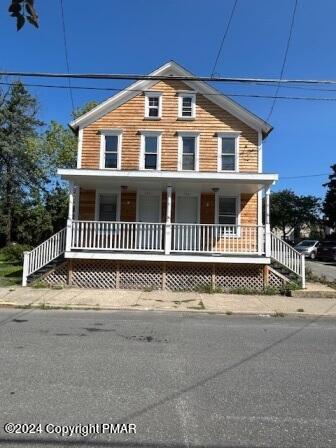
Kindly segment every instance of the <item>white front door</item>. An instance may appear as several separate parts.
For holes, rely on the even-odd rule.
[[[198,196],[177,196],[176,215],[176,223],[198,223]]]
[[[161,222],[161,206],[160,193],[139,193],[138,198],[138,220],[141,224],[138,228],[138,232],[137,245],[139,249],[151,250],[155,250],[159,249],[162,237],[162,228],[157,224]]]
[[[176,202],[176,223],[181,223],[181,225],[175,227],[175,246],[177,250],[192,251],[196,248],[196,243],[198,239],[199,227],[192,225],[198,223],[199,219],[199,215],[198,211],[199,205],[199,201],[198,196],[194,196],[190,195],[182,196],[177,195]]]
[[[138,207],[138,221],[140,222],[157,223],[161,222],[160,215],[160,194],[152,194],[140,193],[138,199],[139,202]]]

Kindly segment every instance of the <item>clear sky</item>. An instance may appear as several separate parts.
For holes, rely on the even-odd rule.
[[[210,75],[234,0],[63,0],[71,72],[148,73],[168,60],[174,59],[196,75]],[[278,100],[270,122],[275,128],[264,144],[264,171],[277,172],[283,177],[328,173],[330,164],[336,163],[336,102]],[[216,71],[222,76],[241,77],[279,77],[287,39],[294,0],[239,0]],[[10,18],[3,1],[0,13],[0,69],[10,71],[39,71],[66,72],[60,5],[59,0],[35,0],[40,19],[40,26],[38,30],[27,24],[21,32],[16,32],[14,19]],[[336,0],[299,0],[291,44],[284,74],[285,78],[336,79],[336,25]],[[39,98],[41,118],[45,121],[54,119],[66,124],[70,119],[71,104],[67,90],[38,88],[30,88],[31,92]],[[301,194],[325,195],[322,183],[326,180],[326,176],[308,178],[280,180],[275,189],[290,188]],[[246,98],[234,98],[261,117],[266,119],[272,103],[272,99]],[[274,94],[275,87],[215,85],[225,93],[246,94]],[[110,96],[109,92],[75,90],[73,94],[76,107],[91,99],[101,101]],[[279,95],[336,97],[336,91],[323,92],[298,89],[281,88]],[[105,87],[122,87],[125,83],[113,81],[89,81],[77,80],[72,84]],[[43,83],[64,85],[67,81],[42,80]],[[34,78],[26,82],[37,83],[42,81]]]

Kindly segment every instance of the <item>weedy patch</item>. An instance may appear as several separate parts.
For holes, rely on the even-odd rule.
[[[187,307],[188,309],[201,310],[205,310],[205,307],[203,302],[202,301],[201,299],[198,304],[198,305],[193,306],[189,306]]]
[[[297,312],[304,312],[304,309],[303,308],[299,308],[298,310],[297,308]]]
[[[32,287],[38,289],[49,288],[49,286],[46,282],[42,280],[39,280],[35,282],[32,285]]]
[[[150,292],[155,291],[155,288],[150,286],[146,286],[148,287],[143,288],[143,292]]]
[[[281,317],[281,318],[285,317],[285,314],[282,312],[276,312],[271,315],[274,317]]]
[[[228,310],[228,311],[225,312],[226,315],[232,315],[233,313],[233,312]]]

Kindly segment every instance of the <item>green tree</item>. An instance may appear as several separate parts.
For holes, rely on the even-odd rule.
[[[32,196],[28,198],[23,197],[15,203],[15,207],[13,215],[13,240],[21,244],[27,244],[31,246],[35,246],[41,243],[53,233],[53,229],[52,220],[50,214],[46,213],[46,210],[44,202],[39,192],[35,192]]]
[[[65,226],[68,214],[68,203],[69,199],[68,194],[68,189],[64,188],[57,184],[55,188],[51,191],[46,194],[45,207],[46,213],[50,216],[53,232],[54,233],[60,230]]]
[[[18,82],[13,84],[7,92],[1,94],[0,105],[0,185],[1,189],[0,198],[2,208],[4,227],[4,239],[6,244],[12,241],[13,212],[15,204],[22,196],[29,195],[31,190],[35,188],[40,189],[46,180],[36,142],[37,138],[37,130],[43,123],[37,118],[37,102],[35,98],[30,95],[21,82]]]
[[[272,228],[278,227],[281,230],[284,240],[287,236],[293,229],[297,236],[304,225],[309,225],[316,224],[320,218],[320,199],[313,196],[301,196],[297,195],[291,190],[285,189],[271,194],[270,205],[270,215]]]
[[[51,121],[46,130],[41,136],[39,140],[41,158],[44,162],[44,170],[50,181],[57,184],[59,180],[55,178],[56,174],[57,168],[76,168],[77,144],[77,137],[72,130],[55,121]],[[89,111],[97,105],[96,101],[90,101],[74,111],[73,118],[75,119]]]
[[[73,119],[75,119],[81,116],[90,111],[98,105],[98,104],[95,100],[91,100],[84,104],[83,106],[76,108],[72,115],[73,117]]]
[[[326,195],[323,204],[323,210],[325,221],[328,226],[332,228],[336,228],[336,164],[331,166],[332,172],[329,176],[329,181],[322,186],[327,187]]]

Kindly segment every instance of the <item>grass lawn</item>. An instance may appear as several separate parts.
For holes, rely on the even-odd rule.
[[[0,250],[0,287],[4,287],[8,286],[19,285],[21,284],[22,274],[22,264],[13,264],[5,260],[3,255]]]

